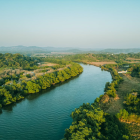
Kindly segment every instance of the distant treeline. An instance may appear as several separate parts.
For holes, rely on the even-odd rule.
[[[112,53],[106,54],[96,54],[88,53],[86,54],[82,54],[68,55],[61,57],[59,57],[59,59],[63,59],[71,61],[84,62],[88,61],[89,62],[108,61],[115,61],[116,63],[120,63],[120,64],[125,62],[126,63],[130,61],[133,61],[133,59],[131,60],[132,59],[128,59],[130,58],[140,59],[140,53],[134,53],[136,54],[132,53],[124,54],[123,53],[117,54],[110,54]]]
[[[30,70],[35,69],[37,69],[37,65],[39,64],[36,64],[40,61],[38,58],[38,60],[35,58],[30,57],[19,54],[9,54],[11,53],[1,54],[0,52],[0,67],[3,68],[9,67],[16,68],[20,67],[24,69]]]

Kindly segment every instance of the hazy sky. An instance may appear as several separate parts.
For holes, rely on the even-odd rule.
[[[125,48],[140,47],[140,0],[0,0],[0,46],[12,46],[17,45],[34,46],[32,45],[43,47],[47,46],[62,47],[69,47],[106,48]]]

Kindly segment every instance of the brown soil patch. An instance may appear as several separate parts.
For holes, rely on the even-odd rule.
[[[51,63],[43,63],[45,64],[41,64],[41,66],[54,66],[59,64]]]
[[[127,58],[127,60],[140,60],[140,59],[132,58]]]
[[[140,63],[140,61],[130,61],[132,62],[128,61],[124,61],[124,62],[129,63]]]
[[[127,128],[128,128],[131,133],[131,137],[132,136],[134,140],[140,140],[140,126],[136,124],[130,123],[125,123]]]
[[[104,95],[103,96],[101,99],[100,103],[107,103],[109,100],[109,96],[106,94]]]

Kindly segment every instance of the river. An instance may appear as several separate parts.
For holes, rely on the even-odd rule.
[[[54,140],[58,140],[62,139],[65,132],[64,130],[70,126],[72,121],[70,115],[73,110],[77,108],[84,103],[93,103],[96,98],[103,94],[104,87],[106,82],[111,82],[112,78],[110,73],[106,71],[101,71],[101,68],[90,65],[80,64],[84,69],[82,74],[64,83],[52,88],[51,89],[40,94],[31,95],[26,98],[18,103],[5,107],[0,115],[0,140]]]

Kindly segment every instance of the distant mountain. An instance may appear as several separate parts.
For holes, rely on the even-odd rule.
[[[64,48],[50,47],[46,47],[30,46],[29,47],[20,45],[18,46],[4,47],[0,47],[0,53],[18,53],[27,54],[31,55],[30,54],[40,53],[44,53],[59,52],[65,52],[78,53],[82,51],[83,50],[71,48]]]
[[[67,48],[61,47],[62,48],[47,46],[49,47],[45,47],[31,46],[27,46],[29,47],[20,45],[19,46],[3,47],[5,46],[0,47],[0,53],[19,53],[29,55],[29,56],[36,53],[48,53],[48,54],[52,53],[54,54],[57,52],[61,53],[59,52],[75,53],[97,53],[95,54],[100,53],[136,53],[140,52],[140,48],[123,49],[104,49],[100,50],[102,49],[85,48],[77,48],[65,47]],[[54,51],[55,53],[53,53]]]
[[[33,46],[26,47],[28,46],[13,46],[9,47],[0,47],[0,52],[3,53],[18,53],[27,54],[42,53],[50,53],[53,48],[52,46],[52,48],[48,47],[49,48],[45,47],[41,47]]]

